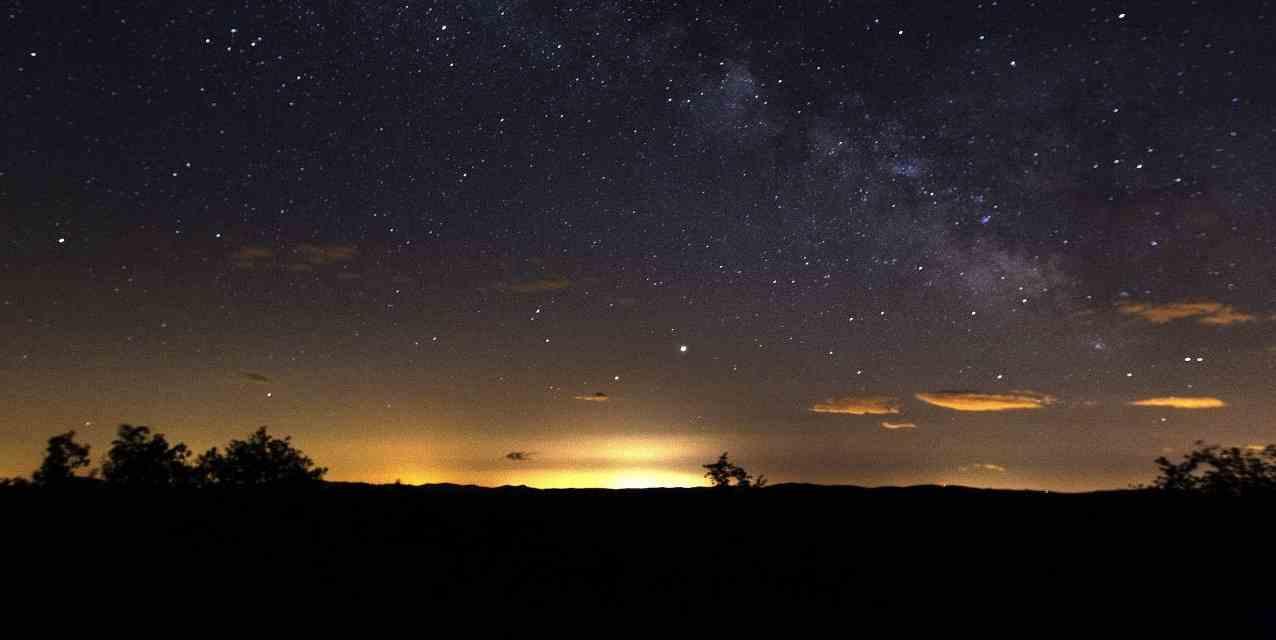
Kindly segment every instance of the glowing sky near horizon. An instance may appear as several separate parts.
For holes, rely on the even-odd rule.
[[[73,428],[101,454],[119,423],[144,424],[201,450],[265,425],[294,441],[339,480],[632,487],[693,485],[720,452],[774,482],[893,484],[945,483],[1068,490],[1122,487],[1151,479],[1154,457],[1185,452],[1197,439],[1237,446],[1276,442],[1276,185],[1273,8],[1260,2],[1193,6],[1187,3],[986,3],[874,2],[744,9],[626,2],[395,3],[362,1],[335,4],[224,2],[146,6],[13,2],[0,16],[5,141],[0,172],[0,477],[30,473],[49,435]]]

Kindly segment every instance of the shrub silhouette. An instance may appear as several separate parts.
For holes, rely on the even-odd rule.
[[[179,443],[171,447],[162,433],[151,434],[149,427],[121,424],[107,456],[108,460],[102,466],[102,478],[109,484],[133,488],[150,487],[154,488],[188,486],[194,483],[194,471],[187,461],[191,454],[186,445]]]
[[[742,468],[728,461],[728,452],[723,452],[716,463],[701,465],[708,470],[704,475],[713,482],[714,487],[723,488],[734,486],[744,488],[756,488],[765,486],[767,481],[764,475],[760,475],[755,479]]]
[[[1197,441],[1196,449],[1184,455],[1181,462],[1175,463],[1162,456],[1154,460],[1161,471],[1152,486],[1158,489],[1175,492],[1214,495],[1276,494],[1276,445],[1269,445],[1261,449],[1226,448]]]
[[[90,465],[89,453],[90,445],[78,443],[74,439],[76,432],[72,430],[49,438],[45,457],[41,465],[32,475],[33,484],[43,487],[60,487],[69,485],[77,481],[76,470]]]
[[[234,487],[273,485],[302,485],[320,482],[328,469],[321,467],[315,467],[313,461],[291,445],[290,437],[274,438],[267,433],[267,428],[262,426],[245,440],[233,440],[227,445],[224,454],[213,448],[198,457],[195,471],[203,485]]]

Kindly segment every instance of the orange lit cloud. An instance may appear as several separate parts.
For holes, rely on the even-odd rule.
[[[601,392],[595,392],[594,394],[573,396],[575,400],[594,402],[605,402],[610,400],[610,396],[608,394]]]
[[[1165,324],[1176,320],[1195,318],[1198,323],[1215,326],[1227,326],[1240,323],[1257,321],[1257,316],[1239,311],[1232,306],[1212,301],[1156,304],[1138,303],[1120,303],[1117,310],[1122,314],[1135,316],[1156,324]]]
[[[1178,409],[1213,409],[1228,406],[1223,400],[1214,397],[1167,396],[1143,399],[1130,402],[1129,405],[1148,407],[1164,407]]]
[[[881,424],[882,428],[890,430],[909,429],[914,429],[917,425],[911,422],[898,422],[882,421]]]
[[[929,404],[959,411],[976,412],[1039,409],[1054,403],[1056,399],[1052,396],[1032,391],[1014,391],[1007,393],[984,393],[968,391],[939,391],[931,392],[917,393],[915,397]]]
[[[1204,317],[1198,321],[1202,324],[1220,326],[1225,326],[1240,323],[1257,321],[1256,315],[1240,312],[1229,306],[1225,306],[1223,309],[1212,315]]]
[[[968,465],[963,465],[959,467],[959,471],[964,472],[984,472],[1003,473],[1007,471],[1006,467],[1000,465],[988,463],[975,463]]]
[[[829,399],[822,403],[816,403],[809,410],[816,413],[826,413],[860,415],[883,415],[900,413],[900,402],[898,398],[889,396],[862,396],[858,397],[846,397],[834,399]]]

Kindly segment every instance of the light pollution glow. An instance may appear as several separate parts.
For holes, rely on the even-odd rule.
[[[354,444],[331,462],[340,464],[341,471],[330,474],[330,479],[386,483],[398,481],[410,484],[450,483],[488,486],[521,485],[545,489],[564,488],[599,488],[684,487],[708,486],[700,466],[720,453],[713,444],[691,438],[671,436],[600,436],[583,438],[532,439],[528,448],[532,453],[524,460],[511,460],[494,453],[497,443],[446,444],[434,442],[392,446],[381,443]],[[361,468],[372,460],[378,461],[378,466]]]

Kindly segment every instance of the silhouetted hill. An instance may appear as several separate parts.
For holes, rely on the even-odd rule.
[[[1210,611],[1208,620],[1253,624],[1273,608],[1270,590],[1243,586],[1264,568],[1271,537],[1264,519],[1271,506],[1252,501],[1199,499],[1139,491],[1074,494],[932,486],[873,488],[784,484],[746,491],[708,489],[563,490],[457,485],[381,485],[327,482],[308,491],[242,490],[121,491],[98,485],[77,491],[4,490],[0,496],[5,522],[0,539],[14,560],[9,566],[11,582],[33,589],[57,589],[68,576],[148,576],[129,597],[268,598],[273,602],[370,602],[449,607],[497,606],[507,615],[570,603],[573,608],[700,613],[739,610],[897,611],[914,606],[996,608],[1082,607],[1156,622]],[[175,571],[193,578],[171,592]]]

